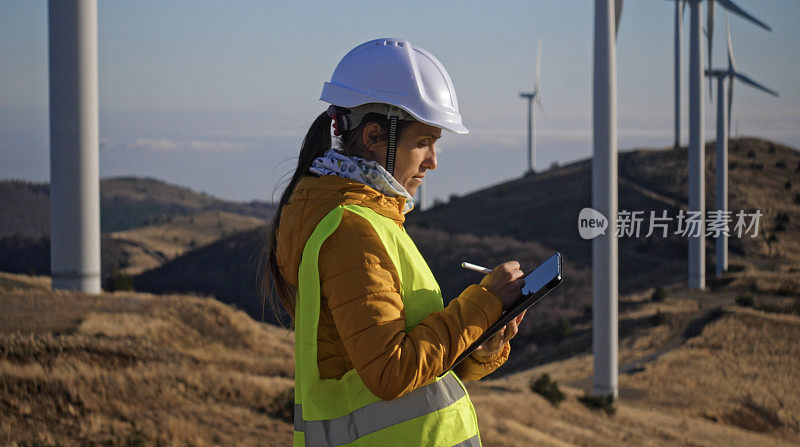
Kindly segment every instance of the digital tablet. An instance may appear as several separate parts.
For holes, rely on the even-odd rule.
[[[560,253],[557,252],[524,277],[524,283],[521,296],[515,304],[503,313],[502,317],[490,327],[458,357],[450,369],[452,369],[472,353],[475,349],[494,335],[513,319],[538,301],[562,281],[562,265]]]

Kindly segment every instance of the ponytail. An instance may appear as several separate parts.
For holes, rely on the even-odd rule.
[[[310,175],[309,169],[316,158],[324,155],[327,150],[331,148],[331,119],[326,112],[322,112],[311,125],[303,141],[296,169],[289,183],[282,194],[275,213],[267,230],[266,241],[268,245],[262,258],[262,265],[266,261],[266,268],[260,268],[260,287],[262,306],[262,320],[267,301],[269,301],[273,314],[278,322],[282,325],[281,312],[278,306],[278,300],[290,317],[294,320],[295,302],[295,292],[280,273],[276,256],[277,230],[284,205],[288,202],[296,186],[303,177]]]
[[[309,170],[314,160],[324,155],[331,146],[331,119],[325,111],[316,118],[310,127],[303,141],[296,169],[289,183],[283,192],[272,220],[267,229],[266,237],[263,242],[269,244],[263,249],[259,269],[259,288],[261,299],[263,321],[267,300],[278,324],[283,324],[278,303],[282,304],[284,310],[294,321],[295,305],[295,292],[282,276],[279,269],[276,256],[277,230],[282,214],[282,210],[292,195],[296,186],[303,177],[311,175]],[[385,115],[374,113],[366,114],[356,127],[342,132],[341,140],[342,152],[348,156],[361,156],[365,148],[361,137],[363,129],[369,122],[376,122],[382,129],[384,138],[388,133],[389,121]],[[400,136],[409,121],[400,121],[397,132]]]

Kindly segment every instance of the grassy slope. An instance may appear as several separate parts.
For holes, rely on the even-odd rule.
[[[140,294],[107,294],[99,296],[19,290],[2,292],[0,323],[0,439],[4,444],[12,440],[49,445],[114,445],[147,440],[147,444],[186,445],[263,445],[266,439],[279,446],[290,443],[291,424],[271,415],[277,398],[293,386],[293,335],[285,330],[254,322],[244,314],[213,300],[178,296],[155,296]]]
[[[207,245],[236,232],[247,231],[265,225],[263,219],[220,211],[199,212],[188,216],[170,217],[164,221],[143,227],[109,234],[112,240],[121,246],[125,258],[123,272],[134,275],[158,266],[191,250]]]
[[[179,186],[151,178],[126,177],[105,178],[100,181],[101,217],[101,231],[105,233],[123,231],[148,225],[163,219],[168,216],[181,216],[210,211],[220,211],[263,219],[270,219],[275,209],[271,203],[254,201],[245,203],[223,200]],[[49,235],[49,184],[2,180],[0,184],[0,237],[19,234],[35,238]]]
[[[38,290],[41,281],[33,280],[34,288],[0,291],[0,408],[0,440],[68,445],[137,442],[194,445],[288,445],[292,426],[274,411],[288,402],[281,398],[293,385],[293,333],[253,321],[243,313],[215,301],[184,296],[158,296],[128,293],[106,294],[98,297]],[[693,333],[685,331],[686,316],[703,304],[689,291],[674,288],[664,302],[652,303],[640,296],[625,297],[627,302],[640,302],[622,312],[624,319],[648,318],[657,310],[667,315],[666,320],[624,332],[619,355],[623,363],[669,348],[620,379],[621,399],[613,416],[586,407],[577,400],[591,370],[591,358],[584,351],[564,360],[542,364],[501,377],[468,384],[486,446],[571,445],[600,446],[629,445],[800,445],[800,376],[796,374],[800,357],[800,317],[725,306]],[[561,383],[568,399],[557,408],[529,390],[528,382],[545,371]],[[731,298],[706,293],[707,304]],[[512,356],[524,359],[525,353],[518,350]],[[681,342],[670,345],[677,335]]]
[[[455,234],[469,233],[479,237],[499,236],[525,242],[533,241],[551,250],[558,250],[580,269],[591,265],[591,243],[580,238],[577,229],[577,217],[582,208],[591,206],[591,160],[584,160],[562,167],[502,183],[470,194],[418,214],[409,214],[408,224]],[[775,268],[774,258],[780,258],[780,263],[800,268],[800,203],[796,197],[800,192],[800,151],[769,141],[743,138],[732,140],[729,158],[729,210],[762,211],[758,235],[754,237],[730,237],[730,262],[769,271]],[[619,153],[619,210],[642,210],[646,212],[645,224],[649,223],[649,211],[668,210],[668,216],[675,217],[680,209],[686,209],[687,174],[686,169],[687,149],[637,150]],[[685,280],[686,239],[678,236],[643,238],[648,229],[644,227],[640,238],[623,237],[619,240],[620,263],[620,289],[626,293],[658,285],[666,285]],[[715,202],[715,158],[712,144],[706,146],[706,206],[711,211]],[[706,257],[710,272],[714,271],[714,240],[708,237]],[[779,228],[779,214],[785,215],[784,229]],[[670,230],[676,231],[678,221],[672,220]],[[768,242],[772,235],[778,240]]]
[[[487,446],[564,445],[599,446],[632,445],[694,445],[707,446],[800,445],[800,400],[795,390],[800,386],[800,375],[796,374],[800,352],[800,317],[729,308],[703,329],[702,333],[644,366],[641,371],[620,375],[620,399],[614,416],[586,407],[578,401],[588,383],[584,380],[574,380],[591,374],[591,356],[583,355],[545,365],[500,379],[481,382],[471,389]],[[568,399],[557,408],[540,396],[531,392],[527,383],[545,372],[561,384]],[[663,335],[667,328],[658,328],[621,349],[621,357],[629,356],[631,351],[642,350],[648,342]]]

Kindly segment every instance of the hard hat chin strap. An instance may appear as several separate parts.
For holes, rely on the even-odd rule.
[[[389,116],[389,127],[387,148],[386,169],[392,176],[394,173],[394,169],[396,152],[397,138],[397,129],[399,117],[395,115]]]

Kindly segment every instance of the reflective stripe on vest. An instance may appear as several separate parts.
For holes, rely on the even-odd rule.
[[[480,447],[476,414],[464,385],[452,371],[405,395],[389,401],[383,401],[369,390],[353,368],[337,379],[320,379],[317,361],[317,328],[320,310],[319,252],[323,243],[338,227],[345,210],[364,218],[377,233],[398,272],[406,321],[406,331],[413,329],[424,317],[443,308],[440,289],[423,258],[405,231],[392,220],[378,214],[369,208],[353,205],[344,205],[336,208],[322,219],[306,242],[299,270],[295,322],[295,397],[294,446],[332,446],[339,445],[362,446],[399,446],[422,445]]]
[[[332,446],[350,443],[361,437],[399,423],[446,408],[465,396],[464,390],[453,375],[448,374],[440,380],[419,388],[410,393],[390,401],[380,401],[370,404],[344,416],[335,419],[314,421],[302,421],[302,405],[295,404],[295,431],[305,431],[305,441],[308,446]]]

